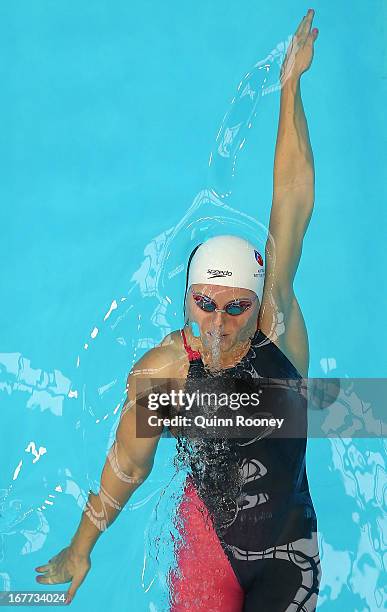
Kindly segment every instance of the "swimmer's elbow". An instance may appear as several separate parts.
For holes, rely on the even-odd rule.
[[[110,465],[117,477],[123,482],[129,484],[138,486],[147,479],[152,470],[154,462],[154,450],[147,447],[139,449],[131,448],[125,447],[118,435],[110,450],[108,457]]]

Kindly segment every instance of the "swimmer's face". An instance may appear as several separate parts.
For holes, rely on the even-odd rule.
[[[253,291],[241,288],[233,288],[217,285],[192,284],[187,293],[186,304],[187,317],[191,321],[196,321],[199,326],[201,339],[205,345],[210,346],[217,342],[222,350],[227,351],[239,343],[244,342],[253,337],[256,330],[260,304],[259,300]],[[193,292],[210,298],[215,302],[218,309],[224,309],[227,304],[235,300],[251,300],[251,307],[238,315],[231,315],[225,312],[206,312],[199,307],[194,298]]]

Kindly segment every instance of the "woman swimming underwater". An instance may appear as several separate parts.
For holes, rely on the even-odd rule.
[[[218,390],[233,388],[250,396],[254,381],[269,377],[299,381],[308,374],[309,357],[307,331],[293,288],[293,284],[314,202],[314,163],[300,91],[300,77],[311,65],[317,30],[311,30],[314,12],[311,8],[298,26],[281,68],[281,102],[274,165],[273,196],[265,261],[253,244],[239,237],[227,235],[214,237],[197,246],[188,261],[185,303],[185,325],[164,338],[160,345],[148,351],[132,368],[127,380],[127,396],[115,437],[102,472],[99,494],[90,493],[80,524],[69,545],[44,565],[36,567],[38,584],[70,583],[67,596],[70,602],[91,568],[90,554],[101,533],[110,526],[133,493],[150,474],[158,442],[163,431],[162,421],[152,428],[152,435],[138,437],[137,428],[145,414],[143,400],[168,380],[170,387],[194,389],[203,382],[209,389],[215,380]],[[182,538],[176,549],[176,567],[170,570],[171,611],[253,612],[313,611],[316,607],[321,573],[317,543],[317,521],[309,491],[305,466],[306,438],[256,436],[239,438],[202,440],[198,444],[200,458],[194,449],[189,459],[191,468],[177,512]],[[304,413],[305,403],[301,394],[287,394],[285,389],[281,398],[282,409]],[[180,455],[189,446],[180,429],[171,427]]]

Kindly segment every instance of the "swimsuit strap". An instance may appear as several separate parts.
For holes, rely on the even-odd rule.
[[[193,350],[190,345],[188,345],[184,329],[181,330],[181,334],[183,341],[184,347],[188,355],[189,361],[194,361],[202,358],[200,352],[196,351]]]

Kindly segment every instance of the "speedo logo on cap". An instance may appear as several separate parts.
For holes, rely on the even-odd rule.
[[[256,250],[254,250],[254,252],[255,258],[259,265],[262,266],[264,265],[263,259],[260,253]]]
[[[210,276],[207,278],[216,278],[220,277],[223,278],[228,276],[232,276],[232,272],[227,270],[213,270],[209,269],[208,268],[207,273]]]

